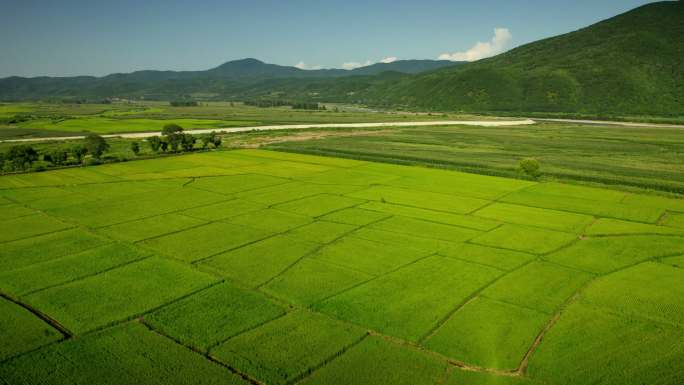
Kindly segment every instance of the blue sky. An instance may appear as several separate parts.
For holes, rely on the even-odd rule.
[[[652,1],[636,0],[487,0],[472,1],[450,0],[393,1],[379,0],[311,1],[307,0],[247,1],[107,0],[1,0],[0,5],[0,77],[48,75],[52,76],[97,75],[146,69],[199,70],[211,68],[229,60],[250,57],[282,65],[299,65],[303,68],[340,68],[393,59],[477,58],[499,52],[525,43],[577,29]]]

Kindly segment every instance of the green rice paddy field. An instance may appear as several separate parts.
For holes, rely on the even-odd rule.
[[[0,384],[447,384],[451,385],[684,384],[684,200],[549,182],[543,183],[408,166],[261,150],[234,150],[0,177]]]
[[[149,102],[100,104],[32,103],[0,103],[0,139],[49,136],[71,136],[90,132],[101,134],[154,131],[161,130],[165,124],[172,123],[178,124],[189,130],[198,129],[274,125],[280,124],[389,122],[460,119],[474,119],[472,115],[454,114],[430,114],[387,112],[377,112],[348,105],[328,105],[326,111],[298,110],[287,107],[261,108],[238,103],[218,102],[207,102],[195,107],[174,107],[165,102]],[[477,117],[478,121],[488,118]]]

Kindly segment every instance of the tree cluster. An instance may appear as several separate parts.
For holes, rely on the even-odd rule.
[[[170,105],[176,107],[195,107],[199,105],[200,104],[196,101],[190,100],[176,100],[170,102]]]
[[[289,106],[293,109],[310,110],[326,110],[325,106],[315,102],[296,102],[280,100],[252,100],[242,102],[246,105],[260,107],[264,108],[275,107]]]
[[[4,154],[0,153],[0,167],[3,172],[18,172],[32,170],[36,171],[51,167],[56,167],[70,165],[83,164],[85,158],[88,154],[98,163],[101,159],[103,154],[109,149],[109,145],[103,137],[95,134],[89,134],[82,143],[77,143],[67,147],[48,148],[42,152],[27,144],[22,144],[13,146]]]
[[[291,104],[290,102],[279,100],[247,100],[249,101],[244,101],[243,104],[251,106],[259,107],[263,108],[276,107],[286,106],[290,106]]]
[[[311,110],[326,110],[326,107],[323,105],[319,105],[319,103],[311,102],[299,102],[301,103],[296,103],[292,104],[292,109]]]
[[[540,177],[541,175],[540,165],[539,161],[533,158],[525,158],[521,160],[520,159],[518,171],[522,174],[536,179]]]
[[[152,151],[156,153],[169,151],[174,152],[181,150],[185,152],[193,151],[198,138],[191,134],[183,133],[183,128],[175,124],[167,124],[163,129],[160,136],[147,137],[147,141]],[[209,134],[203,135],[198,139],[201,141],[203,149],[207,149],[211,143],[216,148],[220,147],[222,141],[221,137],[214,132]],[[136,150],[132,148],[135,154],[137,154]]]

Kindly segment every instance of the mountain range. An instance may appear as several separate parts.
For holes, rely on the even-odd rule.
[[[373,106],[435,111],[571,113],[637,115],[684,115],[684,3],[676,0],[648,4],[574,32],[523,45],[500,55],[470,63],[428,60],[406,60],[376,64],[351,70],[333,69],[309,70],[264,63],[254,58],[232,61],[206,71],[140,71],[127,74],[114,74],[103,77],[33,78],[10,77],[0,80],[0,100],[21,100],[59,98],[107,98],[112,97],[162,99],[192,98],[224,100],[268,99],[360,103]]]
[[[100,77],[87,76],[67,77],[11,77],[0,79],[0,100],[26,100],[52,98],[84,98],[98,99],[116,97],[129,98],[174,99],[198,93],[207,94],[215,98],[224,99],[242,95],[253,86],[263,90],[263,83],[277,84],[277,80],[292,79],[290,80],[325,79],[360,76],[372,76],[387,72],[395,72],[405,74],[413,74],[445,67],[453,67],[464,63],[444,60],[399,60],[389,63],[377,63],[349,70],[343,69],[327,69],[305,70],[294,67],[269,64],[253,58],[247,58],[227,62],[217,67],[203,71],[168,71],[146,70],[129,73],[118,73]]]

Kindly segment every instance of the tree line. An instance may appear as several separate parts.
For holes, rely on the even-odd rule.
[[[115,156],[102,157],[111,148],[105,138],[96,134],[88,134],[83,141],[75,144],[44,148],[37,148],[28,144],[20,144],[12,146],[5,152],[0,152],[0,169],[1,173],[36,171],[42,171],[49,168],[80,165],[95,165],[105,162],[113,162],[125,160]],[[153,153],[189,152],[199,150],[215,149],[220,147],[222,143],[222,137],[214,132],[197,136],[183,132],[183,128],[175,124],[167,124],[163,129],[160,136],[148,137],[146,141]],[[142,150],[140,141],[132,141],[129,148],[135,156],[139,156]],[[200,147],[195,146],[199,141]]]
[[[0,167],[3,172],[40,171],[46,168],[71,165],[88,164],[96,164],[101,163],[102,155],[109,149],[109,145],[104,138],[96,134],[88,134],[82,143],[77,143],[67,147],[50,148],[42,151],[37,150],[33,146],[26,144],[22,144],[13,146],[5,153],[0,153]],[[34,163],[42,160],[41,164],[34,167]],[[86,163],[86,155],[91,156]]]
[[[176,100],[170,102],[170,106],[179,107],[195,107],[199,105],[200,104],[196,101],[190,100]]]
[[[325,106],[315,102],[296,102],[280,100],[249,100],[242,103],[246,105],[264,108],[289,106],[293,109],[312,110],[326,110]]]
[[[191,134],[184,133],[182,127],[176,124],[168,124],[163,127],[161,136],[153,136],[147,139],[150,148],[154,153],[165,152],[177,152],[181,150],[185,152],[194,151],[196,143],[198,138],[202,144],[202,149],[208,149],[211,144],[215,148],[220,148],[222,141],[222,137],[214,132],[197,137]],[[136,141],[131,144],[133,152],[137,155],[140,149]]]

